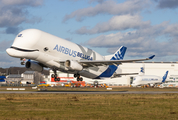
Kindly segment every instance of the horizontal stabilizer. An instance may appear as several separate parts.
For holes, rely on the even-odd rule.
[[[115,74],[114,73],[113,78],[118,77],[120,77],[124,75],[137,75],[139,73],[118,73],[120,74]]]

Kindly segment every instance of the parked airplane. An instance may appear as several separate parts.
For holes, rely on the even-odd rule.
[[[165,74],[161,79],[161,77],[153,75],[144,75],[144,67],[141,67],[141,70],[138,76],[135,77],[132,84],[130,85],[134,87],[147,85],[152,86],[154,86],[165,82],[166,79],[168,74],[168,72],[167,70]]]
[[[109,56],[102,56],[96,52],[90,49],[63,39],[52,35],[48,33],[35,29],[28,29],[19,33],[16,37],[11,47],[6,50],[6,51],[10,56],[14,57],[19,58],[23,61],[20,64],[25,64],[26,68],[30,68],[35,71],[42,71],[44,66],[52,69],[55,73],[51,75],[56,80],[60,80],[57,76],[56,71],[58,70],[63,72],[70,73],[74,74],[74,77],[77,77],[78,82],[83,80],[80,76],[80,75],[86,77],[94,79],[100,79],[104,77],[116,77],[122,75],[126,75],[130,73],[124,74],[120,72],[122,71],[118,68],[119,64],[129,62],[148,60],[152,59],[155,55],[152,55],[151,57],[143,59],[127,60],[123,60],[124,55],[127,48],[123,46],[121,47],[108,59]],[[24,63],[24,59],[30,59],[25,63]],[[30,61],[33,60],[35,61]]]

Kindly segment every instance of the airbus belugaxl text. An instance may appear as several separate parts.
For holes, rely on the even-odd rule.
[[[127,74],[122,73],[120,68],[118,68],[119,64],[137,61],[149,60],[153,58],[155,56],[154,55],[150,57],[143,59],[127,60],[123,60],[125,53],[127,48],[123,46],[118,49],[113,55],[107,56],[103,56],[94,51],[90,49],[63,39],[52,35],[48,33],[35,29],[28,29],[19,33],[16,37],[11,47],[6,50],[6,51],[10,56],[14,57],[19,58],[22,60],[21,64],[25,64],[26,68],[30,68],[35,71],[42,71],[44,66],[45,67],[53,69],[54,74],[50,77],[54,77],[55,81],[59,81],[60,79],[61,78],[57,77],[56,70],[68,73],[74,74],[74,77],[77,77],[78,82],[83,80],[83,78],[79,76],[82,76],[94,79],[100,79],[104,77],[116,77],[122,75],[128,75],[132,73],[125,73]],[[30,59],[25,63],[24,59]]]

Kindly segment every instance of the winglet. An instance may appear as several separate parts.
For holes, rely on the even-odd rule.
[[[152,59],[156,56],[154,55],[153,55],[148,58],[151,59]]]

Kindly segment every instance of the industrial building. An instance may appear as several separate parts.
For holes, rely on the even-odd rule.
[[[22,77],[20,74],[11,74],[7,76],[6,81],[8,84],[15,83],[15,84],[19,84],[23,78]]]
[[[39,84],[40,82],[41,80],[42,82],[43,78],[42,74],[36,71],[25,71],[22,75],[23,78],[21,82],[23,84]]]
[[[174,78],[174,81],[178,81],[178,78],[177,80],[175,79],[178,74],[178,63],[176,62],[141,62],[139,63],[124,63],[119,67],[121,68],[123,73],[132,72],[130,73],[135,72],[140,72],[141,67],[145,66],[145,75],[154,75],[162,77],[167,72],[165,71],[169,71],[168,76],[166,80],[167,82],[169,81],[173,81]],[[130,75],[128,79],[130,79],[130,82],[132,82],[134,76],[137,76],[135,75]],[[128,82],[127,84],[129,84]]]
[[[119,66],[122,70],[122,73],[139,73],[140,71],[140,69],[143,65],[145,68],[145,75],[154,75],[163,77],[167,70],[168,71],[169,71],[168,77],[167,77],[166,81],[177,81],[178,83],[178,62],[137,62],[135,63],[123,63],[123,64]],[[91,79],[83,77],[83,80],[87,83],[92,83],[96,80],[98,80],[100,84],[101,83],[105,83],[109,85],[116,86],[129,86],[131,83],[133,79],[136,75],[123,75],[123,76],[115,78],[106,78],[102,80],[94,79]],[[61,80],[75,80],[75,79],[72,74],[63,73],[58,71],[57,73],[60,78],[61,76]],[[50,70],[50,75],[48,79],[48,83],[54,82],[55,81],[51,81],[50,77],[53,72],[54,71]]]
[[[46,76],[40,73],[41,72],[33,71],[25,71],[24,73],[20,74],[11,74],[5,77],[1,76],[3,77],[0,77],[1,81],[0,79],[0,84],[7,84],[5,83],[10,84],[17,84],[15,85],[20,84],[33,84],[37,85],[42,81],[47,78],[46,77]]]

